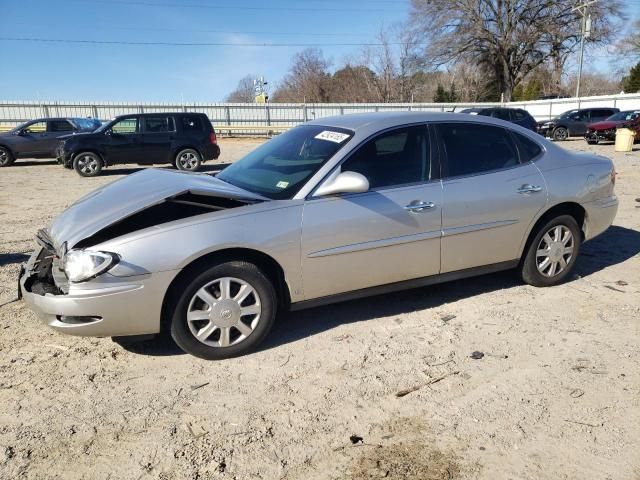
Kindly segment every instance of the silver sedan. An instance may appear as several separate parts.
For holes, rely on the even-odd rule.
[[[525,283],[541,287],[555,285],[566,279],[575,265],[581,244],[608,229],[616,215],[618,201],[614,193],[615,173],[611,160],[597,155],[570,153],[522,127],[495,119],[454,114],[400,112],[341,116],[308,122],[272,139],[216,176],[150,169],[120,179],[83,197],[37,234],[39,246],[23,269],[19,283],[24,300],[49,326],[63,333],[87,336],[133,336],[168,332],[186,352],[209,360],[241,355],[255,348],[267,335],[280,312],[514,268]]]

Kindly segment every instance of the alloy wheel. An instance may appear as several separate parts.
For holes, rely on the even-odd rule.
[[[194,294],[189,303],[186,317],[189,330],[197,340],[209,346],[216,347],[226,347],[240,343],[251,335],[260,321],[262,310],[260,298],[256,289],[247,282],[238,278],[228,277],[223,277],[208,283],[202,287]]]
[[[546,277],[550,278],[558,275],[566,269],[572,258],[575,248],[575,239],[569,228],[563,225],[556,225],[546,232],[541,239],[536,252],[536,265],[539,273]]]
[[[94,156],[90,155],[82,155],[78,160],[78,167],[81,172],[85,174],[90,175],[94,173],[98,170],[99,164],[98,166],[98,161]]]
[[[198,159],[195,154],[196,153],[190,152],[183,152],[178,159],[179,164],[182,170],[192,170],[198,167]]]

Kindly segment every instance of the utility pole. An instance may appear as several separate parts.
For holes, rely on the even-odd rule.
[[[585,38],[589,37],[591,33],[591,17],[588,11],[588,7],[593,4],[597,3],[597,0],[592,0],[584,3],[573,8],[572,11],[578,11],[581,16],[580,56],[578,73],[576,91],[576,97],[580,98],[580,91],[582,71],[584,52],[584,48]]]

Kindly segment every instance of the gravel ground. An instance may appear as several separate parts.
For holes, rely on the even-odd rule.
[[[264,347],[252,356],[209,363],[180,353],[169,341],[147,342],[124,348],[108,339],[74,338],[45,329],[21,301],[15,301],[17,270],[34,246],[33,235],[79,196],[136,168],[109,169],[100,178],[84,179],[50,161],[20,161],[0,174],[0,478],[172,479],[247,478],[278,479],[372,478],[413,479],[640,479],[640,232],[640,149],[628,154],[614,154],[612,145],[589,147],[581,139],[562,144],[570,149],[595,151],[613,157],[619,174],[616,186],[621,206],[614,227],[584,247],[572,281],[546,290],[523,285],[509,272],[298,312],[280,320]],[[232,162],[261,141],[223,139],[221,163]],[[475,350],[485,354],[480,360],[470,357]]]

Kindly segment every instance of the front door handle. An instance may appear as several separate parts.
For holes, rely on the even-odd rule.
[[[524,184],[516,191],[521,194],[536,193],[542,191],[542,187],[538,185]]]
[[[415,201],[405,206],[404,209],[412,213],[418,213],[426,210],[435,208],[435,204],[433,202],[429,202]]]

